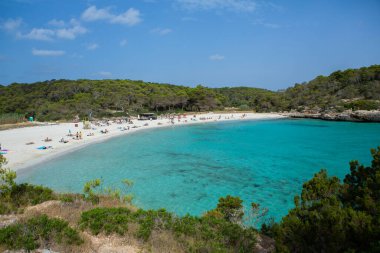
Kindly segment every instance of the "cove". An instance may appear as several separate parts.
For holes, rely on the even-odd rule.
[[[61,192],[82,192],[84,182],[100,177],[106,186],[121,186],[121,180],[127,178],[134,181],[133,194],[135,195],[134,204],[145,209],[164,208],[179,215],[191,214],[199,215],[215,207],[219,197],[229,195],[240,196],[247,207],[253,200],[269,210],[267,217],[273,217],[278,221],[294,206],[293,197],[301,191],[303,182],[309,179],[322,168],[326,168],[330,176],[336,176],[342,179],[349,171],[349,161],[357,160],[367,165],[371,163],[370,148],[380,147],[380,124],[370,123],[334,122],[303,119],[284,119],[280,120],[267,120],[223,122],[145,130],[92,145],[19,172],[18,181],[44,185]]]

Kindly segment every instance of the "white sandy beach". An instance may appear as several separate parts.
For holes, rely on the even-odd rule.
[[[7,167],[16,171],[36,164],[88,145],[106,140],[110,138],[127,134],[141,130],[154,128],[202,123],[220,121],[243,120],[275,119],[284,118],[284,116],[278,114],[260,113],[246,113],[243,119],[243,113],[226,113],[222,114],[216,113],[209,113],[205,114],[197,114],[196,118],[192,120],[193,115],[189,115],[179,121],[175,117],[174,124],[168,119],[160,119],[148,121],[133,120],[133,124],[123,123],[122,124],[112,123],[108,126],[99,126],[91,125],[92,129],[83,129],[83,123],[80,122],[76,128],[74,123],[45,124],[38,126],[14,129],[0,131],[0,141],[2,149],[7,151],[3,154],[8,161]],[[78,132],[82,132],[82,139],[76,140],[68,136],[70,130],[74,135]],[[51,148],[41,150],[37,148],[43,146],[51,146]],[[69,141],[68,143],[60,143],[62,138]],[[100,132],[106,129],[110,132],[104,134]],[[123,127],[128,128],[129,125],[129,130],[122,131]],[[47,142],[43,141],[48,137],[51,141]],[[92,132],[94,136],[86,136]],[[28,145],[25,143],[34,143]],[[207,118],[202,120],[199,118]],[[147,122],[148,126],[144,126]],[[138,128],[131,128],[134,126]]]

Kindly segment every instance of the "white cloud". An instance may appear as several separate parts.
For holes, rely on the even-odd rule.
[[[225,56],[217,54],[216,54],[209,56],[209,59],[213,61],[221,61],[225,59]]]
[[[112,18],[112,14],[110,14],[109,9],[110,8],[98,9],[95,7],[97,6],[91,6],[85,10],[82,14],[82,16],[81,16],[83,20],[88,21],[106,20]]]
[[[124,40],[120,41],[120,46],[124,47],[125,46],[129,43],[128,42],[126,39],[122,39]]]
[[[56,31],[56,35],[58,38],[69,39],[75,39],[77,35],[84,34],[87,32],[87,29],[79,24],[76,20],[72,19],[70,22],[72,25],[72,27],[59,29]]]
[[[100,71],[98,74],[104,77],[108,77],[112,76],[112,73],[107,71]]]
[[[54,20],[50,20],[48,23],[49,25],[59,27],[63,27],[65,26],[65,22],[62,20],[52,19]]]
[[[18,37],[20,38],[27,39],[36,40],[49,41],[53,40],[54,34],[55,36],[55,31],[50,29],[38,28],[33,28],[30,32],[26,34],[18,33]]]
[[[151,33],[157,34],[163,36],[168,34],[172,32],[172,30],[168,28],[156,28],[152,30],[151,29]]]
[[[86,50],[94,50],[98,48],[100,46],[98,44],[94,43],[90,44],[88,44],[86,48],[88,49]]]
[[[112,23],[122,24],[126,24],[132,26],[137,24],[141,22],[140,14],[139,10],[133,9],[135,8],[130,8],[125,12],[119,15],[113,17],[110,21]]]
[[[18,19],[9,19],[3,23],[1,24],[1,28],[8,31],[14,31],[18,29],[21,25],[23,21],[22,20],[21,18],[16,18]]]
[[[104,20],[110,23],[117,24],[125,24],[131,26],[135,25],[141,22],[142,20],[140,16],[140,11],[136,9],[132,8],[130,8],[126,11],[120,14],[115,14],[111,13],[110,9],[112,9],[110,7],[98,9],[96,6],[91,6],[85,10],[82,14],[81,18],[85,21],[91,22],[92,21]]]
[[[182,8],[188,10],[204,10],[219,9],[223,9],[232,11],[245,12],[252,12],[256,10],[256,5],[255,1],[249,0],[176,0],[177,4]]]
[[[33,55],[38,56],[61,56],[65,54],[65,51],[61,50],[43,50],[33,49],[32,52]]]
[[[34,28],[28,33],[24,34],[20,32],[17,33],[18,38],[24,39],[37,40],[47,41],[51,41],[57,38],[62,39],[68,39],[72,40],[76,38],[78,34],[79,35],[87,33],[87,29],[80,24],[77,20],[71,18],[70,22],[70,26],[62,28],[56,29]]]

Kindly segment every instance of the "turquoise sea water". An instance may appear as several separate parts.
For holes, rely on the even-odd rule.
[[[278,221],[293,205],[293,196],[300,193],[303,182],[309,179],[322,168],[327,168],[329,175],[337,176],[342,179],[349,171],[348,161],[356,159],[369,166],[371,160],[370,149],[380,145],[380,124],[333,122],[299,119],[287,119],[283,120],[224,122],[148,130],[112,139],[102,143],[90,146],[37,166],[32,169],[19,173],[19,180],[44,185],[63,192],[81,192],[85,181],[101,177],[107,186],[121,186],[120,181],[125,178],[133,180],[135,184],[133,190],[136,205],[145,208],[165,208],[180,215],[188,214],[199,215],[215,207],[219,197],[229,194],[242,197],[246,205],[254,201],[269,209],[268,217],[273,216]]]

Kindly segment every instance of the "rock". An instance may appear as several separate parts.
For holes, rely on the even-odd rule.
[[[30,212],[40,212],[44,210],[48,209],[52,206],[56,205],[60,205],[61,203],[61,201],[55,200],[49,200],[51,201],[46,201],[42,203],[32,206],[30,206],[25,209],[25,213]]]
[[[267,236],[260,234],[257,237],[257,242],[255,246],[254,252],[257,253],[268,253],[275,252],[275,240]]]
[[[133,253],[142,252],[140,248],[134,243],[130,241],[127,237],[119,237],[114,235],[112,236],[107,236],[99,234],[100,235],[95,236],[89,233],[85,232],[83,234],[90,243],[92,251],[92,252],[97,253]]]
[[[0,215],[0,228],[2,228],[13,224],[17,222],[20,219],[15,215]]]
[[[20,250],[7,250],[2,253],[25,253],[29,252],[36,253],[60,253],[58,252],[47,249],[37,249],[32,251]]]
[[[380,112],[379,110],[373,111],[363,111],[365,110],[355,111],[348,110],[340,113],[334,112],[313,113],[305,112],[293,112],[282,114],[286,116],[293,118],[307,118],[327,120],[334,121],[341,121],[364,122],[380,122]]]
[[[43,249],[41,250],[37,250],[36,253],[38,252],[39,253],[58,253],[60,252],[56,252],[48,249]]]

